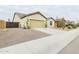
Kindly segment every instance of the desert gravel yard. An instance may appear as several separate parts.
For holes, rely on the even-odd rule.
[[[34,30],[23,29],[15,28],[16,29],[12,28],[12,29],[2,30],[0,30],[0,48],[6,47],[9,46],[20,43],[26,42],[32,40],[36,40],[34,39],[45,37],[51,35],[49,34],[38,31]]]

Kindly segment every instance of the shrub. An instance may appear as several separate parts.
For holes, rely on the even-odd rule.
[[[77,26],[75,25],[73,25],[72,28],[77,28]]]
[[[65,26],[69,28],[67,29],[77,28],[77,25],[75,24],[68,24]]]
[[[47,28],[47,24],[45,24],[45,28]]]
[[[68,26],[68,29],[72,29],[72,27],[70,26]]]
[[[26,29],[26,27],[23,27],[23,29]]]
[[[77,23],[76,26],[79,27],[79,23]]]
[[[29,27],[28,25],[27,29],[31,29],[30,25]]]

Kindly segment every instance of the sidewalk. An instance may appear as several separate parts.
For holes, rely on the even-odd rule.
[[[79,33],[79,29],[76,29],[71,31],[65,32],[64,32],[61,34],[53,35],[46,37],[40,39],[34,40],[20,44],[19,44],[12,46],[0,49],[0,53],[21,53],[34,54],[47,54],[50,53],[48,54],[53,53],[51,54],[58,53],[60,50],[61,52],[61,48],[62,49],[73,40],[75,39],[77,35],[79,35],[78,31]],[[52,31],[52,33],[50,32],[52,35],[53,33]],[[54,34],[55,34],[55,33],[54,32]]]

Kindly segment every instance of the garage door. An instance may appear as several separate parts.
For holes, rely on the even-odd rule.
[[[40,20],[32,20],[30,21],[31,23],[31,28],[45,28],[45,24],[44,21]]]

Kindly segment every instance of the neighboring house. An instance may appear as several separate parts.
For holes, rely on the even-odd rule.
[[[38,12],[34,12],[34,13],[27,14],[19,13],[15,13],[13,18],[13,22],[19,22],[19,27],[22,27],[25,28],[23,27],[28,28],[43,28],[47,27],[47,19],[42,13]]]
[[[48,17],[47,23],[47,27],[50,28],[54,28],[55,26],[55,21],[52,17]]]
[[[61,27],[65,27],[66,21],[64,18],[59,18],[55,20],[55,26],[56,28]]]

